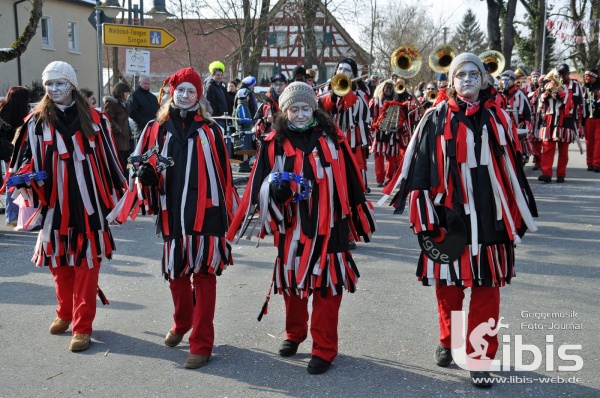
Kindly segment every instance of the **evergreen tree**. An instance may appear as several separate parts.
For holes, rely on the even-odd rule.
[[[533,12],[527,14],[525,25],[528,28],[515,36],[515,45],[518,57],[522,64],[526,65],[529,70],[542,67],[536,64],[535,60],[536,54],[536,43],[535,30],[543,16],[543,10],[534,7],[528,8]],[[544,61],[545,69],[542,73],[546,73],[556,65],[557,61],[554,49],[556,40],[549,32],[546,32],[545,53]],[[548,10],[552,10],[552,6],[548,6]]]
[[[487,41],[485,36],[481,30],[474,14],[471,9],[468,9],[460,25],[456,30],[451,42],[458,50],[459,53],[466,52],[470,52],[477,55],[484,51],[487,47]]]

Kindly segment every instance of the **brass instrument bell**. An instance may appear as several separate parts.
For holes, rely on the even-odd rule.
[[[418,50],[412,46],[401,46],[393,51],[391,58],[391,67],[394,72],[395,73],[404,78],[412,78],[418,74],[422,65],[422,59]]]
[[[437,46],[433,49],[429,55],[428,60],[429,65],[432,70],[436,73],[447,73],[453,60],[457,56],[458,51],[455,47],[449,44],[443,44]]]
[[[491,75],[495,77],[498,77],[504,69],[505,65],[505,58],[500,52],[492,50],[488,50],[478,55],[480,59],[481,59],[483,63],[487,65]]]

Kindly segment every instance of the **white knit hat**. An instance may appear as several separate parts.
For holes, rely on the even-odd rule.
[[[477,55],[470,53],[461,53],[452,60],[449,70],[448,78],[449,82],[449,87],[452,87],[453,83],[453,78],[456,71],[461,65],[465,63],[470,62],[476,65],[480,72],[482,77],[482,81],[485,82],[486,80],[487,73],[484,66],[482,61]],[[488,84],[483,83],[483,87]]]
[[[280,96],[279,99],[279,105],[281,110],[285,112],[293,103],[302,102],[309,104],[314,111],[317,107],[317,102],[316,95],[312,87],[303,82],[293,82],[288,85]]]
[[[42,74],[42,81],[44,85],[47,80],[64,79],[68,80],[76,89],[78,84],[76,74],[72,66],[66,62],[60,61],[53,61],[45,68]]]

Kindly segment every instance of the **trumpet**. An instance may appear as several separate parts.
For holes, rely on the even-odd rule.
[[[409,46],[401,46],[393,51],[391,58],[391,67],[394,72],[404,78],[411,78],[417,75],[421,69],[422,63],[421,55],[415,47]]]
[[[545,80],[549,81],[548,82],[544,87],[546,91],[550,92],[551,94],[555,94],[554,93],[562,90],[564,85],[562,79],[555,69],[553,69],[545,76]],[[553,83],[553,85],[551,86],[547,86],[551,83]]]
[[[490,71],[490,74],[495,77],[498,77],[503,70],[505,66],[505,60],[504,56],[500,52],[492,50],[482,52],[479,56],[483,63],[487,65]]]

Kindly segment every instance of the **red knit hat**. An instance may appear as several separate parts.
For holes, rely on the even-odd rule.
[[[164,81],[159,94],[160,99],[162,99],[162,95],[163,89],[166,84],[169,84],[170,88],[170,95],[172,99],[176,87],[185,82],[191,83],[197,89],[198,98],[202,97],[203,91],[202,79],[199,74],[191,67],[187,67],[178,71]]]

